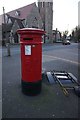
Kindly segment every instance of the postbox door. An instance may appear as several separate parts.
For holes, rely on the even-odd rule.
[[[32,65],[32,59],[31,54],[32,56],[32,50],[31,45],[23,44],[21,44],[21,53],[22,51],[21,58],[22,63],[21,61],[22,65],[21,63],[22,73],[21,71],[22,75],[22,78],[25,82],[26,80],[29,81],[27,80],[31,81],[32,80],[31,71],[32,67],[31,69]]]
[[[41,80],[41,76],[42,64],[42,60],[41,62],[42,58],[42,45],[40,44],[30,44],[32,45],[28,44],[23,45],[25,44],[21,45],[21,50],[22,52],[21,56],[22,62],[22,77],[25,82],[27,80],[29,82],[36,82],[37,80]]]
[[[32,57],[31,55],[32,59],[32,70],[33,80],[38,81],[36,80],[41,80],[41,76],[42,62],[42,45],[40,44],[33,44],[32,47]]]

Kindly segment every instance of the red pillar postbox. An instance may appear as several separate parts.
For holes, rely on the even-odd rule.
[[[16,32],[19,34],[20,34],[21,51],[21,70],[22,78],[21,82],[22,88],[22,92],[28,95],[35,95],[39,93],[40,93],[42,84],[41,85],[42,81],[42,36],[44,33],[44,31],[39,29],[29,28],[25,28],[24,29],[20,29]]]

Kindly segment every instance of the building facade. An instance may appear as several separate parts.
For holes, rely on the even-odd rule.
[[[33,3],[28,5],[14,10],[7,13],[6,14],[3,8],[3,15],[0,16],[0,24],[2,20],[2,32],[3,36],[2,36],[4,43],[7,42],[13,43],[17,43],[19,42],[17,34],[17,29],[26,28],[35,28],[44,29],[46,32],[46,34],[44,38],[43,37],[43,42],[46,43],[53,43],[52,34],[53,13],[53,4],[52,0],[49,2],[47,2],[43,0],[43,1],[38,0],[38,5],[37,7],[36,3]]]
[[[21,8],[11,11],[5,14],[5,11],[4,14],[0,16],[1,20],[0,18],[1,21],[2,20],[2,27],[3,25],[2,29],[3,28],[2,32],[3,30],[2,34],[3,32],[3,43],[8,42],[8,41],[12,43],[16,43],[14,42],[18,43],[19,42],[18,39],[17,33],[17,29],[26,28],[38,28],[42,29],[43,24],[42,21],[41,17],[39,13],[38,8],[36,5],[36,3],[31,3],[33,4],[30,4]],[[6,37],[6,42],[5,40]],[[0,24],[1,22],[0,20]]]
[[[43,28],[46,32],[46,35],[44,39],[44,43],[53,43],[53,36],[52,38],[53,34],[52,36],[53,21],[53,0],[45,1],[47,0],[38,0],[38,6],[39,12],[43,22]]]

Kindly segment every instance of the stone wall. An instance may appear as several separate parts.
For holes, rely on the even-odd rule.
[[[46,38],[46,42],[51,43],[53,42],[52,37],[52,29],[53,23],[52,25],[53,19],[53,12],[52,7],[53,9],[53,3],[51,1],[50,3],[46,2],[45,5],[45,29],[47,33],[48,37]]]
[[[26,26],[29,27],[38,28],[42,29],[43,24],[42,21],[42,20],[37,7],[35,4],[30,14],[29,15],[26,19]]]
[[[48,1],[43,1],[45,0],[42,1],[38,0],[38,7],[40,14],[42,18],[44,27],[43,27],[46,32],[46,37],[45,35],[44,42],[47,43],[53,43],[53,36],[52,32],[53,24],[53,1],[51,0],[50,2]]]
[[[2,44],[2,25],[0,25],[0,47]]]

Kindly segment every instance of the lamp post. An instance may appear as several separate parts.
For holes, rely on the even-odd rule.
[[[7,56],[11,56],[10,48],[10,44],[8,39],[7,38],[7,25],[5,15],[5,10],[3,6],[3,14],[4,20],[5,32],[5,37],[7,50]]]

